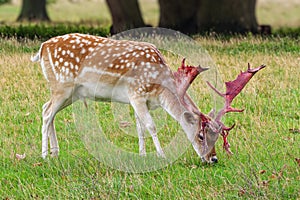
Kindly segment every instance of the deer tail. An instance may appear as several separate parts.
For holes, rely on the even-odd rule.
[[[43,48],[43,44],[42,44],[39,50],[36,54],[35,56],[31,56],[31,61],[34,62],[40,61],[42,48]]]
[[[40,60],[40,53],[38,52],[35,56],[31,56],[31,60],[32,62],[36,62]]]

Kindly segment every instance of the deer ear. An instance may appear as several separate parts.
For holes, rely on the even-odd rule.
[[[190,124],[194,125],[196,122],[196,118],[195,118],[193,113],[189,112],[187,112],[187,111],[183,113],[183,117],[184,121],[188,124]]]

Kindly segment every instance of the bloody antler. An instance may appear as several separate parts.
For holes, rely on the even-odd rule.
[[[208,82],[207,83],[216,93],[225,98],[225,104],[224,106],[218,113],[215,120],[217,122],[222,126],[223,146],[227,153],[232,154],[230,150],[230,146],[227,140],[227,135],[228,137],[229,131],[235,126],[227,127],[221,122],[221,119],[226,113],[231,112],[241,112],[244,110],[242,109],[236,109],[230,106],[233,100],[241,91],[253,76],[254,74],[265,67],[265,65],[260,65],[262,66],[252,69],[251,70],[250,65],[248,62],[248,70],[244,72],[241,72],[235,80],[224,83],[226,84],[226,92],[227,93],[223,94],[220,92]]]
[[[186,93],[188,88],[196,77],[202,72],[208,70],[208,68],[203,68],[199,65],[198,67],[190,66],[186,66],[185,63],[185,58],[184,58],[181,65],[178,69],[176,73],[175,71],[174,74],[177,90],[181,104],[188,110],[193,113],[201,117],[201,128],[203,135],[203,149],[205,153],[207,149],[207,145],[205,137],[205,132],[204,130],[207,124],[211,119],[204,114],[200,112],[198,108],[191,99],[187,93]]]
[[[185,58],[184,58],[181,65],[176,72],[173,73],[175,78],[178,93],[180,101],[189,111],[199,115],[201,115],[201,114],[197,107],[190,98],[187,94],[187,90],[195,78],[202,72],[207,70],[209,68],[202,68],[200,65],[197,67],[185,65]]]
[[[223,108],[219,111],[214,121],[222,127],[221,134],[223,137],[223,146],[228,154],[233,154],[230,150],[230,146],[227,140],[228,135],[230,130],[235,126],[235,124],[230,127],[226,127],[221,121],[221,119],[226,113],[231,112],[242,112],[244,109],[237,109],[230,106],[233,100],[241,91],[253,76],[258,71],[265,67],[265,64],[251,70],[250,65],[248,62],[248,70],[244,72],[241,72],[235,80],[227,82],[225,82],[226,86],[226,93],[224,94],[220,92],[208,82],[207,83],[215,92],[225,99],[225,104]],[[190,66],[185,66],[185,58],[182,61],[181,67],[179,67],[177,72],[174,72],[174,76],[180,101],[184,107],[186,107],[189,111],[194,113],[200,116],[201,120],[201,131],[203,134],[203,149],[206,153],[207,143],[206,145],[205,134],[206,133],[205,129],[209,123],[210,124],[212,119],[199,111],[199,110],[187,94],[186,92],[188,88],[193,81],[199,74],[208,69],[206,68]]]

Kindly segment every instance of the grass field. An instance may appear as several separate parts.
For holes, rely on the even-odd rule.
[[[110,168],[94,158],[85,147],[74,123],[73,108],[69,107],[58,114],[56,120],[56,128],[61,151],[59,158],[41,159],[41,107],[50,97],[47,84],[39,64],[30,62],[30,56],[37,52],[41,41],[18,41],[14,39],[0,39],[0,191],[0,199],[241,199],[300,199],[300,88],[300,39],[290,38],[242,36],[228,38],[220,38],[199,37],[195,38],[199,45],[206,49],[216,64],[223,81],[233,80],[241,70],[246,70],[248,61],[254,68],[264,63],[268,66],[257,74],[253,78],[233,103],[234,107],[246,109],[242,114],[228,113],[224,122],[229,125],[236,122],[236,126],[229,137],[234,156],[228,157],[222,149],[221,138],[216,144],[219,161],[216,165],[203,165],[191,146],[178,160],[167,167],[156,171],[136,174],[123,172]],[[258,19],[260,23],[270,23],[276,27],[288,26],[295,27],[299,26],[295,13],[299,7],[298,1],[288,1],[289,8],[294,7],[289,14],[284,6],[277,8],[276,13],[287,13],[284,15],[267,13],[283,1],[259,0]],[[108,135],[115,134],[121,138],[110,138],[129,150],[137,151],[138,145],[137,138],[123,137],[113,125],[109,104],[101,104],[99,119]],[[71,16],[72,21],[77,22],[81,19],[86,22],[95,20],[95,1],[89,1],[91,12],[83,14],[77,4],[66,3],[79,12],[74,16],[69,7],[63,12]],[[17,6],[0,6],[0,20],[12,22],[18,12]],[[211,100],[208,94],[196,93],[198,106],[206,113],[211,109]],[[64,15],[55,15],[57,4],[49,5],[49,14],[52,19],[63,21]],[[157,7],[149,0],[141,8],[157,14]],[[99,8],[104,12],[99,12],[103,17],[99,23],[107,25],[110,21],[106,8]],[[150,14],[144,17],[148,23],[157,23],[157,15]],[[206,91],[204,83],[198,79],[194,85]],[[165,145],[168,141],[161,130],[158,137]],[[155,150],[149,137],[147,143],[148,151]],[[16,158],[16,154],[25,154],[26,158],[20,160]],[[177,126],[172,122],[168,122],[169,130]],[[178,62],[171,57],[167,60],[174,64]]]
[[[61,150],[59,159],[48,158],[44,160],[40,157],[41,141],[41,106],[48,100],[49,96],[46,82],[38,65],[30,62],[29,57],[38,50],[39,41],[27,41],[20,43],[12,39],[8,40],[1,40],[0,70],[0,102],[1,108],[0,112],[1,148],[0,156],[2,160],[0,164],[0,197],[4,199],[63,199],[67,198],[76,199],[101,199],[105,198],[140,199],[178,199],[221,199],[248,198],[271,199],[295,199],[300,198],[300,167],[295,160],[300,158],[299,123],[300,89],[299,42],[288,38],[259,38],[255,37],[235,38],[224,40],[199,37],[197,41],[206,48],[219,67],[220,74],[224,80],[232,80],[240,70],[245,70],[248,61],[255,66],[266,63],[267,67],[254,77],[242,93],[234,102],[234,106],[245,109],[243,114],[230,114],[225,118],[226,125],[237,121],[237,126],[231,134],[230,140],[234,154],[230,159],[222,150],[221,139],[217,144],[219,163],[215,165],[203,165],[190,146],[187,152],[171,165],[161,170],[140,174],[133,174],[121,172],[110,168],[93,158],[83,145],[80,135],[76,132],[71,107],[58,114],[56,124]],[[197,101],[201,109],[209,111],[211,104],[204,105]],[[15,159],[16,153],[21,154],[26,153],[26,158],[22,160]],[[132,143],[127,145],[137,147],[137,139],[130,139]],[[153,144],[148,138],[149,146]],[[160,135],[161,141],[165,137]]]

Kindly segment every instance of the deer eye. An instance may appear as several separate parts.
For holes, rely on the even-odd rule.
[[[199,134],[198,133],[198,137],[202,142],[204,138],[203,139],[203,135]]]

